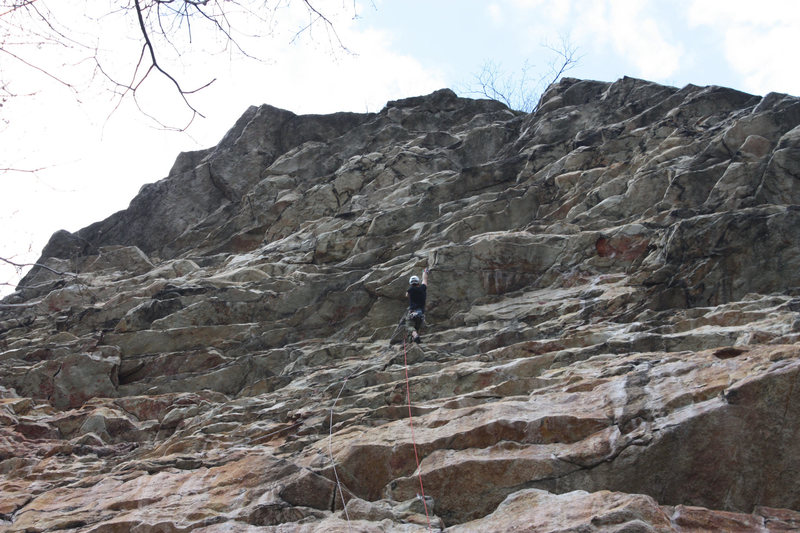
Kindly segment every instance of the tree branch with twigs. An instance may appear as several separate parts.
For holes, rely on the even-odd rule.
[[[16,268],[39,267],[49,271],[57,275],[75,275],[72,273],[57,270],[47,266],[40,263],[18,263],[2,257],[0,257],[0,261],[10,265]]]
[[[101,57],[101,45],[88,43],[93,39],[100,39],[102,20],[95,20],[97,29],[86,33],[61,23],[56,13],[49,8],[47,0],[0,0],[0,52],[72,91],[76,98],[80,97],[80,84],[88,80],[77,79],[72,71],[46,63],[38,63],[18,51],[44,46],[61,46],[83,51],[85,58],[94,63],[94,73],[109,83],[115,100],[111,113],[129,96],[139,110],[162,127],[182,131],[188,128],[196,116],[205,116],[191,97],[214,83],[216,78],[213,74],[193,87],[187,87],[191,73],[182,71],[176,63],[184,52],[215,41],[222,44],[221,52],[231,50],[247,58],[263,60],[246,50],[238,38],[263,36],[246,34],[246,25],[271,30],[270,18],[294,3],[303,6],[309,19],[295,31],[292,42],[318,25],[326,28],[332,46],[347,50],[337,32],[331,17],[310,0],[116,0],[117,6],[100,17],[122,17],[137,34],[140,42],[136,56],[128,60],[127,75],[111,68],[110,60]],[[167,126],[158,114],[146,110],[138,95],[156,75],[165,80],[190,113],[189,123],[178,126]],[[0,69],[0,86],[4,85],[3,73]],[[87,22],[93,21],[86,11]],[[354,1],[352,8],[355,15],[356,5]]]
[[[575,67],[582,57],[578,55],[578,47],[571,43],[568,37],[561,36],[558,45],[552,45],[546,42],[541,45],[555,55],[550,62],[546,71],[537,78],[533,74],[533,66],[528,59],[523,64],[516,72],[506,72],[500,63],[493,60],[485,61],[481,71],[476,74],[470,87],[466,89],[466,94],[480,96],[501,102],[511,109],[526,112],[535,112],[541,96],[548,87],[559,80],[565,73]]]

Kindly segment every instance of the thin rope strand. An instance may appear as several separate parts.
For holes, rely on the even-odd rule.
[[[346,509],[346,505],[340,480],[335,465],[335,461],[332,452],[332,437],[333,415],[336,403],[337,403],[345,387],[348,380],[359,370],[363,363],[362,363],[357,366],[355,370],[346,377],[339,392],[332,405],[330,411],[329,434],[329,454],[336,482],[338,490],[342,503],[344,512],[348,525],[348,531],[351,531],[349,514]]]
[[[426,501],[418,454],[415,439],[415,435],[413,422],[409,380],[408,373],[407,353],[406,342],[406,337],[404,334],[403,342],[404,354],[405,372],[407,395],[410,427],[413,446],[417,469],[420,485],[423,504],[425,511],[429,531],[432,531],[431,523]]]

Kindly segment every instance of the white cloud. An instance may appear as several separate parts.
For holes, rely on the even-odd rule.
[[[688,22],[695,27],[701,27],[719,34],[719,39],[724,48],[724,56],[727,63],[743,77],[745,90],[759,94],[771,91],[779,91],[800,94],[800,73],[785,57],[795,52],[800,32],[800,3],[792,0],[761,0],[755,9],[752,3],[743,1],[693,0],[688,13]]]
[[[569,22],[569,17],[573,7],[573,0],[507,0],[510,7],[521,12],[534,13],[545,25],[549,25],[552,29],[553,24],[561,25]]]
[[[601,48],[610,43],[616,53],[634,66],[636,71],[627,74],[657,81],[662,81],[671,77],[680,67],[684,52],[680,44],[673,44],[664,34],[664,29],[658,18],[652,13],[652,3],[647,1],[633,0],[607,0],[583,3],[575,10],[578,14],[574,34],[582,40],[590,42],[589,48]]]
[[[752,0],[692,0],[687,13],[690,24],[697,25],[717,25],[725,27],[732,25],[749,25],[771,27],[777,24],[796,26],[800,13],[800,4],[794,0],[761,0],[755,4]]]
[[[514,6],[518,8],[525,9],[537,8],[545,4],[545,0],[510,0],[510,3]],[[557,0],[555,1],[561,1]]]
[[[765,30],[748,26],[736,26],[725,31],[725,40],[726,58],[733,68],[744,76],[745,88],[750,91],[763,94],[771,90],[799,93],[800,89],[800,73],[787,61],[786,54],[791,52],[796,45],[799,28],[792,28],[785,26]]]
[[[549,15],[557,25],[568,24],[572,13],[573,3],[571,0],[557,0],[547,4]]]
[[[499,4],[495,3],[490,3],[486,9],[490,19],[494,25],[501,25],[505,19],[502,8]]]

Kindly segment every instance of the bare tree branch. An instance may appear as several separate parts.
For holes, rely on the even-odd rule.
[[[572,44],[567,36],[561,34],[558,46],[552,46],[547,43],[542,45],[556,54],[556,58],[551,62],[550,67],[552,77],[548,83],[544,86],[544,89],[555,83],[568,71],[575,67],[579,62],[583,56],[577,56],[578,47]],[[538,102],[533,111],[534,112],[539,108]]]
[[[7,173],[25,173],[34,174],[43,170],[43,168],[33,169],[29,169],[9,167],[0,167],[0,174]]]
[[[37,0],[26,0],[18,4],[11,6],[11,8],[4,12],[0,14],[0,18],[20,9],[27,7],[35,2]]]
[[[41,73],[73,91],[76,95],[78,92],[75,87],[71,84],[61,79],[47,71],[26,60],[11,52],[5,48],[0,47],[0,51],[8,55],[21,62],[27,66]]]
[[[42,73],[79,94],[76,85],[59,73],[59,69],[27,60],[3,38],[9,35],[31,36],[35,41],[14,43],[19,46],[35,46],[43,43],[73,47],[87,51],[96,66],[94,72],[112,85],[111,91],[115,100],[133,99],[140,110],[159,125],[168,129],[183,131],[189,125],[177,128],[165,126],[154,114],[144,111],[136,95],[156,73],[168,81],[191,114],[188,125],[198,116],[205,116],[189,97],[216,82],[215,76],[195,88],[185,89],[185,82],[160,52],[165,46],[172,49],[176,58],[187,48],[179,40],[185,34],[189,46],[195,42],[195,27],[199,21],[211,26],[220,37],[226,50],[230,47],[249,59],[263,60],[248,52],[237,39],[246,25],[235,22],[233,15],[243,15],[248,20],[263,21],[262,27],[267,26],[267,15],[291,4],[293,0],[279,0],[272,2],[265,0],[130,0],[115,8],[111,8],[107,16],[112,14],[130,17],[141,38],[143,51],[132,65],[132,75],[128,84],[119,80],[120,75],[109,70],[100,57],[99,44],[89,45],[77,41],[67,27],[58,23],[56,17],[43,2],[35,0],[6,0],[4,10],[0,16],[0,30],[5,32],[0,38],[0,50],[20,61],[26,66]],[[331,18],[319,8],[315,0],[299,0],[309,16],[308,23],[295,33],[291,41],[318,25],[324,26],[332,46],[348,51],[338,33]],[[355,17],[357,6],[354,0],[352,7]],[[118,101],[112,109],[111,114],[120,106]],[[31,19],[38,24],[30,24]]]
[[[330,36],[331,32],[332,33],[339,47],[347,53],[352,53],[345,45],[337,33],[334,25],[331,21],[312,5],[310,0],[302,0],[309,12],[310,20],[308,24],[297,32],[292,40],[293,43],[298,39],[300,35],[312,28],[315,23],[322,21]]]
[[[36,267],[42,268],[51,272],[57,275],[68,276],[75,276],[75,273],[65,272],[59,271],[47,266],[40,263],[17,263],[6,258],[0,257],[0,262],[3,262],[15,267],[15,268]]]
[[[531,76],[532,66],[527,60],[516,72],[509,73],[503,70],[500,64],[491,60],[487,60],[479,73],[474,76],[473,84],[465,92],[469,94],[480,96],[501,102],[511,109],[527,112],[536,112],[541,95],[549,86],[556,82],[568,71],[576,66],[581,58],[577,53],[578,48],[569,41],[568,37],[560,36],[560,42],[556,47],[543,42],[542,46],[555,54],[555,58],[549,63],[549,67],[537,80]]]
[[[531,68],[527,60],[517,73],[509,74],[503,71],[500,64],[490,60],[486,62],[480,73],[475,76],[477,87],[470,92],[490,99],[500,101],[510,108],[529,112],[533,106],[533,92],[530,86],[532,82],[529,75]]]
[[[139,0],[134,0],[134,3],[141,32],[145,42],[144,46],[149,52],[152,63],[152,67],[158,70],[174,84],[187,107],[195,114],[204,118],[204,115],[191,105],[186,97],[187,94],[191,94],[208,86],[216,80],[213,79],[201,87],[191,91],[185,91],[176,79],[160,66],[156,57],[154,48],[151,41],[146,28]],[[137,86],[138,87],[147,77],[151,71],[149,68],[148,71]],[[134,93],[137,88],[133,88]]]

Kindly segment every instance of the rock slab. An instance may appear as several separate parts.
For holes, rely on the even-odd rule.
[[[434,531],[790,531],[800,529],[800,409],[800,185],[800,98],[774,93],[760,97],[720,87],[669,87],[629,77],[610,83],[566,78],[547,89],[535,114],[518,113],[494,101],[463,99],[448,90],[387,103],[380,113],[301,116],[266,105],[250,108],[215,148],[180,155],[166,178],[143,188],[128,209],[74,233],[57,231],[17,291],[0,303],[0,529],[11,532]],[[409,275],[431,268],[424,343],[407,344],[398,330]]]

